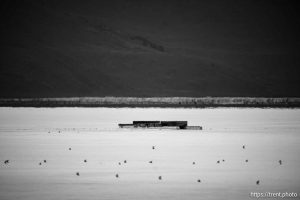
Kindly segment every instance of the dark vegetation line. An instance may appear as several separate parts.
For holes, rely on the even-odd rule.
[[[263,98],[241,97],[205,97],[201,98],[185,97],[154,97],[150,98],[128,97],[74,97],[72,98],[14,98],[0,99],[0,106],[3,107],[151,107],[192,108],[219,107],[260,107],[264,108],[267,107],[290,108],[296,108],[300,107],[300,98]]]

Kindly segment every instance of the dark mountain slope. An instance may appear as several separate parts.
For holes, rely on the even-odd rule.
[[[213,3],[193,1],[167,1],[161,2],[139,1],[107,1],[3,1],[1,8],[1,38],[0,81],[1,97],[51,97],[74,96],[299,96],[300,83],[299,72],[299,45],[298,32],[299,20],[295,6],[281,1],[249,1],[245,2],[233,1],[214,1]]]

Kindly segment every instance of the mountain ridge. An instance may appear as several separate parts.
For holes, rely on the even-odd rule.
[[[139,97],[164,96],[187,96],[202,97],[207,96],[298,97],[300,88],[299,67],[299,41],[296,36],[298,32],[297,26],[298,16],[294,13],[291,5],[276,1],[272,3],[253,1],[242,3],[230,0],[228,4],[215,1],[216,5],[194,1],[166,1],[162,3],[142,1],[116,1],[101,3],[94,1],[34,1],[30,0],[15,4],[5,0],[1,7],[5,7],[2,17],[1,41],[0,80],[1,98],[21,97],[120,96],[135,96]],[[258,11],[252,15],[250,11]]]

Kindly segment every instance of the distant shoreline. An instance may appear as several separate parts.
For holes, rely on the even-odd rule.
[[[280,97],[281,98],[249,97],[151,97],[147,98],[137,97],[71,97],[69,98],[4,98],[0,99],[0,107],[115,107],[119,108],[124,107],[150,107],[173,108],[195,108],[218,107],[252,107],[265,108],[269,107],[276,108],[300,108],[300,98]]]

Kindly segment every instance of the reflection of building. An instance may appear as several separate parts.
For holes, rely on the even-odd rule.
[[[128,127],[140,128],[139,127],[147,128],[154,127],[160,128],[158,127],[167,127],[181,129],[189,129],[202,130],[202,127],[200,126],[188,126],[188,122],[186,121],[133,121],[133,123],[131,124],[119,124],[120,129],[121,128]]]

